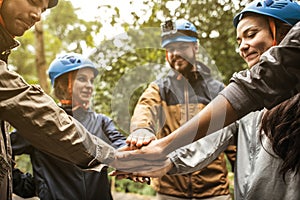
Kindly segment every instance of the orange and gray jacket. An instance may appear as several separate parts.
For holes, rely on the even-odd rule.
[[[134,112],[131,122],[131,132],[140,129],[146,129],[155,134],[159,139],[171,133],[182,125],[198,113],[202,109],[224,88],[224,84],[212,78],[210,71],[204,64],[198,63],[196,71],[190,73],[187,80],[175,71],[171,70],[167,76],[163,78],[151,83],[140,98]],[[155,189],[160,193],[183,198],[201,198],[229,194],[226,164],[223,152],[220,156],[204,169],[193,173],[182,175],[166,175],[159,179],[154,179],[152,182]],[[233,155],[236,148],[232,147]]]
[[[9,200],[13,197],[11,196],[12,188],[12,168],[11,147],[9,139],[9,134],[6,129],[4,121],[8,122],[19,131],[20,135],[26,139],[37,148],[50,154],[56,155],[63,159],[73,163],[81,167],[86,168],[95,166],[101,163],[108,163],[113,159],[115,150],[104,141],[88,133],[87,131],[79,122],[72,118],[56,105],[52,98],[45,94],[39,86],[31,85],[27,84],[21,76],[14,72],[8,70],[7,65],[7,58],[11,49],[15,47],[18,43],[9,35],[5,29],[0,24],[0,118],[1,125],[0,140],[0,200]]]

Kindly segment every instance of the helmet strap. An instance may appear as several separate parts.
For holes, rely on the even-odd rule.
[[[271,32],[273,37],[273,41],[272,46],[276,46],[277,45],[276,36],[276,27],[274,19],[270,17],[268,17],[269,24]]]
[[[60,102],[62,105],[72,105],[72,98],[73,90],[72,92],[73,88],[73,73],[71,72],[67,74],[68,76],[67,94],[67,97],[65,97],[69,99],[61,99]]]
[[[170,63],[168,57],[168,51],[166,49],[166,53],[165,56],[168,63]]]
[[[73,88],[73,73],[71,72],[72,73],[68,73],[68,93],[71,98],[72,96],[73,90],[72,92]]]
[[[85,103],[80,103],[75,101],[73,107],[72,106],[72,111],[74,111],[78,109],[79,108],[83,108],[84,110],[88,110],[89,108],[89,102]]]
[[[60,103],[63,105],[72,105],[72,100],[67,100],[63,99],[59,101],[61,102]]]

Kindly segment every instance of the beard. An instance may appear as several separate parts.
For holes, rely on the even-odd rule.
[[[195,61],[194,59],[190,59],[188,60],[193,60],[193,62],[189,62],[187,59],[180,56],[175,56],[177,57],[172,58],[169,62],[170,65],[172,69],[173,69],[185,76],[186,75],[190,73],[193,69],[193,68]]]

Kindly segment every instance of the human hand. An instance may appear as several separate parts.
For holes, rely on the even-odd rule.
[[[127,172],[152,171],[158,169],[163,168],[164,164],[164,162],[167,158],[167,154],[164,151],[164,143],[161,138],[160,140],[155,140],[150,143],[150,144],[139,149],[127,151],[129,149],[118,149],[115,154],[115,160],[108,164],[118,170]]]
[[[148,145],[151,141],[156,140],[156,136],[151,132],[147,129],[138,129],[136,130],[130,134],[126,140],[126,142],[130,147],[132,150],[142,148],[140,147],[144,146]]]
[[[150,180],[149,177],[160,177],[164,175],[173,168],[173,164],[169,158],[168,158],[163,162],[161,163],[164,164],[160,167],[156,168],[154,167],[148,171],[141,171],[143,170],[136,172],[128,172],[117,170],[115,170],[108,174],[111,176],[116,176],[117,179],[121,179],[128,178],[136,182],[147,183],[149,184]]]
[[[126,179],[128,179],[134,182],[142,183],[146,183],[146,184],[150,185],[151,181],[150,177],[138,176],[134,176],[130,173],[126,173],[126,172],[121,173],[118,171],[113,171],[108,174],[111,176],[115,176],[117,180]],[[121,174],[116,174],[119,173]]]

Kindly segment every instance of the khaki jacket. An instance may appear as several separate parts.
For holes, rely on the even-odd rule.
[[[207,67],[199,63],[197,71],[190,76],[188,80],[182,77],[180,79],[178,72],[172,71],[164,78],[151,83],[140,98],[134,112],[131,122],[131,132],[140,129],[146,129],[155,134],[159,138],[165,137],[174,131],[198,113],[202,109],[224,88],[224,84],[212,78]],[[229,194],[229,183],[227,177],[227,173],[226,164],[223,153],[209,165],[203,169],[192,173],[180,175],[166,175],[158,179],[153,179],[152,183],[156,191],[162,194],[174,196],[181,198],[202,198]],[[235,154],[235,146],[231,147],[233,154]]]

